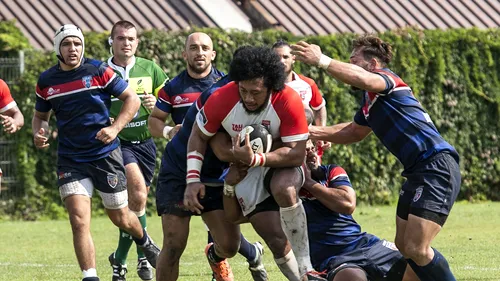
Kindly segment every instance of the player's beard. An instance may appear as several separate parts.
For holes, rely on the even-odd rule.
[[[253,110],[249,110],[246,106],[242,99],[240,98],[241,104],[242,102],[243,107],[248,114],[256,115],[263,111],[269,104],[270,102],[270,97],[272,92],[270,90],[266,97],[266,101],[260,106],[257,109]]]
[[[204,72],[210,67],[211,67],[211,63],[208,63],[202,66],[197,66],[194,64],[188,63],[188,68],[193,72],[198,74],[202,74]]]

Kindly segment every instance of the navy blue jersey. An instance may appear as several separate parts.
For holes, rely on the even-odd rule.
[[[361,227],[354,219],[351,215],[346,215],[335,212],[326,207],[318,200],[305,190],[301,190],[301,196],[306,213],[309,239],[310,255],[313,267],[321,271],[326,269],[329,261],[342,254],[361,246],[369,246],[377,242],[380,239],[361,231]],[[318,168],[322,171],[320,179],[313,176],[314,180],[327,187],[332,188],[336,188],[340,186],[348,186],[352,187],[348,175],[342,167],[334,165],[323,165]]]
[[[361,107],[355,115],[354,120],[357,124],[370,127],[374,133],[388,149],[403,165],[405,170],[411,168],[417,163],[430,157],[439,152],[449,152],[458,162],[458,154],[454,148],[444,140],[437,130],[428,114],[414,96],[410,87],[404,83],[402,79],[388,69],[379,69],[374,72],[380,75],[386,80],[387,88],[380,93],[365,92]]]
[[[118,147],[119,143],[118,138],[108,144],[96,139],[97,133],[103,128],[111,125],[109,117],[109,111],[111,103],[111,96],[118,96],[129,86],[126,82],[116,75],[108,65],[100,61],[85,58],[80,67],[69,71],[62,71],[59,65],[54,66],[41,74],[36,87],[36,100],[35,109],[40,112],[54,111],[57,120],[58,138],[58,156],[67,157],[77,162],[88,162],[107,157],[109,153]]]
[[[161,169],[179,176],[179,178],[185,179],[186,175],[186,169],[187,163],[186,159],[187,151],[187,146],[191,131],[198,112],[203,106],[212,93],[221,87],[231,82],[232,80],[229,75],[227,75],[202,93],[194,104],[190,106],[185,117],[181,128],[170,142],[168,142],[163,156]],[[223,180],[219,179],[223,171],[227,166],[227,163],[222,162],[216,157],[211,148],[207,145],[200,177],[202,183],[223,183]]]
[[[213,67],[211,71],[206,77],[199,79],[195,79],[189,76],[188,72],[185,70],[178,75],[168,83],[159,91],[156,106],[161,110],[170,114],[174,123],[177,124],[181,124],[189,108],[198,98],[202,92],[209,88],[225,74]]]

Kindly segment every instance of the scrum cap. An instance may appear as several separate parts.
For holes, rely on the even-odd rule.
[[[61,43],[65,38],[70,37],[78,37],[82,42],[82,52],[81,56],[80,61],[83,59],[84,53],[84,37],[80,28],[72,24],[65,24],[56,30],[54,38],[54,50],[58,59],[64,63],[64,60],[61,55],[60,51],[60,47]]]

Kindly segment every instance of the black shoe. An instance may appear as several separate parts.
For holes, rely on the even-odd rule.
[[[153,273],[151,264],[148,262],[146,258],[140,258],[139,260],[138,258],[137,272],[138,276],[142,279],[140,280],[152,280],[153,278]]]
[[[154,242],[150,236],[148,234],[147,241],[144,245],[137,245],[143,252],[148,262],[150,263],[153,268],[156,268],[156,262],[158,257],[160,253],[160,249],[159,248]]]
[[[126,275],[128,271],[126,265],[123,265],[116,261],[114,255],[116,254],[113,252],[108,258],[108,259],[113,270],[112,281],[126,281]],[[99,279],[98,279],[94,281],[99,281]],[[84,280],[87,281],[91,281],[89,280]]]
[[[99,277],[85,277],[87,278],[83,278],[82,281],[100,281]]]

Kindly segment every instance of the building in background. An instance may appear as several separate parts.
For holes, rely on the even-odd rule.
[[[500,27],[500,0],[430,0],[422,1],[400,0],[104,0],[1,0],[0,5],[0,21],[16,19],[18,25],[34,47],[48,50],[52,49],[52,38],[54,30],[64,23],[74,23],[86,31],[101,32],[107,30],[115,22],[121,19],[126,19],[135,23],[140,30],[157,29],[170,31],[189,29],[193,26],[204,27],[217,27],[225,29],[237,29],[249,32],[260,29],[277,28],[298,35],[322,35],[349,32],[355,33],[380,32],[406,26],[417,26],[423,29],[468,28],[472,27],[485,28]]]

